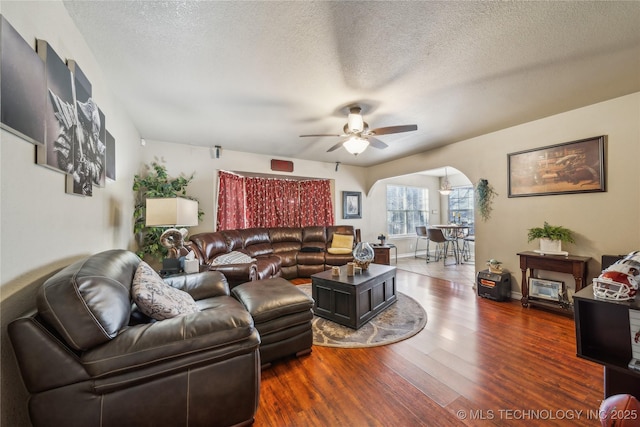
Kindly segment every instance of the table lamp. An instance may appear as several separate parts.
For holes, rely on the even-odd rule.
[[[198,201],[177,197],[171,198],[150,198],[146,199],[146,212],[145,225],[148,227],[170,227],[160,237],[161,244],[169,249],[168,258],[163,261],[163,272],[168,273],[175,272],[179,272],[179,258],[185,253],[184,242],[184,236],[181,231],[176,228],[179,226],[193,226],[198,225]]]

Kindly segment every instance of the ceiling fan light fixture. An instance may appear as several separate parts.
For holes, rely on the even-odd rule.
[[[362,132],[364,129],[364,124],[363,117],[358,113],[352,113],[348,114],[348,127],[351,132],[356,133]]]
[[[442,182],[439,191],[441,195],[449,195],[452,191],[451,186],[448,180],[447,168],[445,166],[445,177]]]
[[[358,137],[352,137],[343,143],[344,148],[351,154],[357,155],[363,152],[369,145],[369,141],[366,139]]]

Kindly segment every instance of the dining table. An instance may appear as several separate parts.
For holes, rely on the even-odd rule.
[[[442,229],[444,234],[451,239],[456,238],[456,249],[458,252],[456,259],[457,263],[460,264],[462,263],[463,256],[463,250],[460,246],[458,242],[459,239],[464,239],[468,235],[468,231],[471,227],[470,225],[460,224],[440,224],[436,225],[433,225],[433,227]]]

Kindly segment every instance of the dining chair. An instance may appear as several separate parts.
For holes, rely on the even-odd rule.
[[[471,248],[471,243],[475,243],[475,236],[473,235],[467,234],[463,239],[462,256],[463,261],[468,262],[473,261],[472,257]]]
[[[439,261],[441,255],[443,258],[443,265],[447,265],[446,262],[446,258],[449,251],[449,245],[452,245],[454,255],[455,259],[455,264],[459,263],[457,237],[448,237],[444,234],[442,229],[438,228],[428,228],[427,233],[429,241],[436,243],[436,247],[435,258],[436,262]],[[427,257],[427,264],[429,261]]]
[[[427,232],[427,227],[425,226],[415,226],[417,238],[414,253],[414,257],[417,258],[418,245],[421,240],[426,240],[427,242],[426,253],[427,260],[429,256],[429,242]]]

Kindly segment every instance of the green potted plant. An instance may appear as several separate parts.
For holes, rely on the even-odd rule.
[[[490,217],[492,209],[492,202],[494,197],[498,195],[495,191],[493,187],[488,181],[487,179],[480,179],[477,184],[475,189],[476,197],[476,202],[478,207],[478,211],[482,219],[486,222]]]
[[[160,244],[160,236],[167,229],[160,227],[146,227],[145,223],[146,213],[146,198],[183,197],[196,200],[186,195],[186,188],[193,178],[193,174],[188,177],[181,176],[176,178],[169,177],[165,166],[154,162],[146,168],[150,171],[145,175],[134,175],[133,189],[136,193],[135,207],[133,215],[134,225],[134,232],[139,248],[137,255],[151,262],[157,261],[167,256],[167,249]],[[198,208],[198,219],[200,220],[204,212]]]
[[[540,253],[555,254],[565,254],[567,253],[562,251],[562,242],[569,243],[574,243],[573,232],[567,228],[560,226],[554,226],[545,221],[543,227],[536,227],[528,229],[528,243],[538,238],[540,241]]]

